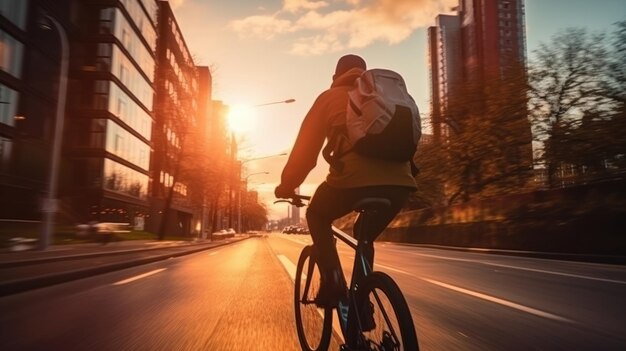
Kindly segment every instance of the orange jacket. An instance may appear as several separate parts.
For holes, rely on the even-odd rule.
[[[290,189],[295,189],[304,182],[305,178],[316,165],[317,159],[326,139],[330,136],[331,130],[334,125],[345,123],[346,109],[348,101],[348,91],[353,86],[354,82],[364,71],[359,68],[353,68],[336,78],[329,89],[320,94],[303,120],[297,139],[281,176],[281,184]],[[331,167],[327,180],[329,185],[341,188],[347,188],[378,185],[397,185],[415,188],[415,181],[412,175],[409,162],[392,162],[363,157],[353,152],[349,152],[340,159],[343,165],[341,172]]]

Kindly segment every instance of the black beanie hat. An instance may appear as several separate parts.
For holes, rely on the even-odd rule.
[[[349,70],[353,68],[359,68],[366,69],[366,63],[363,58],[359,56],[351,54],[342,56],[338,61],[333,79],[337,78]]]

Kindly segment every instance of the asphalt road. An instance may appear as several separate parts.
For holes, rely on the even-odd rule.
[[[273,234],[266,238],[254,238],[228,246],[28,292],[0,298],[0,350],[299,350],[294,324],[291,275],[301,248],[311,242],[309,236]],[[400,285],[411,308],[422,350],[626,350],[626,267],[457,252],[382,243],[377,245],[376,269],[389,273]],[[346,273],[350,273],[353,252],[341,243],[339,248]],[[335,336],[331,350],[337,350],[339,341]]]

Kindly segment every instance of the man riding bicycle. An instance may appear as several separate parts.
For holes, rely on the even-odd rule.
[[[331,87],[319,95],[303,121],[296,141],[281,176],[281,184],[276,187],[275,194],[277,198],[289,198],[295,196],[295,189],[300,186],[311,170],[315,167],[318,156],[326,139],[329,141],[324,149],[324,155],[330,166],[326,181],[320,184],[309,203],[306,216],[313,241],[318,253],[322,281],[317,301],[318,305],[326,307],[335,306],[340,299],[344,297],[347,290],[340,268],[340,263],[331,229],[333,221],[351,212],[355,203],[362,199],[371,197],[388,199],[391,205],[388,209],[378,212],[368,223],[365,234],[373,236],[381,233],[401,209],[411,192],[416,191],[416,186],[411,162],[399,162],[367,157],[354,152],[337,153],[337,148],[342,138],[342,131],[345,127],[349,91],[357,80],[366,69],[366,63],[361,57],[354,55],[345,55],[338,60]]]

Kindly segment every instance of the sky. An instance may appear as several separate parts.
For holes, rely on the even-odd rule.
[[[436,15],[447,13],[458,4],[456,0],[170,0],[185,41],[197,64],[210,66],[213,78],[213,98],[231,106],[251,106],[292,99],[297,100],[289,104],[274,104],[247,108],[247,121],[238,123],[239,148],[240,159],[249,159],[289,152],[294,142],[303,118],[317,96],[330,86],[337,59],[347,53],[358,54],[366,60],[369,68],[385,68],[395,70],[404,76],[409,91],[416,101],[422,113],[429,113],[430,95],[426,28],[434,24]],[[528,57],[532,60],[533,52],[541,42],[547,43],[555,33],[568,27],[585,27],[591,31],[610,30],[612,23],[626,19],[626,0],[525,0]],[[286,204],[272,205],[274,187],[280,182],[280,174],[287,159],[284,155],[246,162],[242,177],[259,172],[270,172],[249,176],[249,187],[258,191],[260,199],[268,206],[270,218],[277,219],[287,216]],[[328,168],[321,157],[300,190],[302,194],[312,194],[319,183],[324,180]],[[428,131],[427,121],[423,121],[424,127]]]

